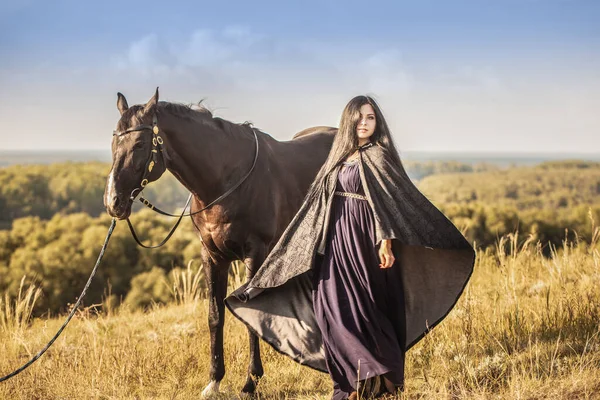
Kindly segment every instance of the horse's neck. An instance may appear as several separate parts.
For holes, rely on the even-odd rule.
[[[223,132],[211,123],[202,123],[189,119],[166,114],[159,119],[159,126],[164,140],[163,153],[167,168],[179,181],[203,203],[208,203],[228,189],[227,184],[231,185],[235,179],[243,175],[247,171],[241,171],[252,161],[254,154],[253,138],[248,135],[237,137]]]

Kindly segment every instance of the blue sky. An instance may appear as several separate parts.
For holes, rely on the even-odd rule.
[[[487,0],[363,2],[355,1],[286,2],[278,1],[145,2],[105,2],[24,0],[0,3],[0,113],[2,149],[108,149],[118,114],[115,106],[117,90],[124,93],[131,104],[145,102],[159,85],[162,99],[187,103],[204,99],[217,115],[236,121],[250,120],[274,137],[284,140],[308,125],[336,125],[343,106],[354,95],[365,92],[377,96],[402,150],[439,151],[600,152],[600,1],[556,0]]]

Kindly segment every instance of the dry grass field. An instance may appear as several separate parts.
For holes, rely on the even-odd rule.
[[[600,231],[596,229],[590,245],[581,243],[565,243],[562,248],[553,249],[549,258],[542,255],[542,245],[514,235],[500,239],[495,249],[479,250],[474,274],[458,304],[445,320],[407,354],[406,390],[402,398],[410,399],[600,399]],[[209,362],[209,345],[206,301],[194,293],[193,277],[182,275],[178,281],[178,304],[156,307],[145,312],[122,309],[96,312],[91,308],[81,311],[53,347],[31,368],[9,381],[0,384],[0,399],[197,399],[207,381]],[[62,323],[61,318],[27,320],[31,304],[35,299],[35,290],[24,290],[20,300],[0,299],[0,376],[11,371],[40,349]],[[263,344],[262,350],[265,375],[259,386],[257,399],[328,399],[331,390],[328,376],[296,364]],[[236,398],[245,378],[248,359],[247,334],[241,323],[228,314],[225,333],[226,376],[221,385],[222,399]]]

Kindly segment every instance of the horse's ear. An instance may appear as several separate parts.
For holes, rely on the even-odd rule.
[[[144,114],[146,114],[148,113],[157,105],[159,97],[159,93],[158,86],[154,95],[146,104],[144,108]]]
[[[119,92],[120,93],[117,93],[118,98],[117,103],[117,107],[121,115],[122,116],[129,107],[124,95]]]

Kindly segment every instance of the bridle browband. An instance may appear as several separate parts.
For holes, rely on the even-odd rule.
[[[141,243],[128,216],[127,221],[133,237],[139,245],[145,248],[157,248],[162,246],[169,240],[184,216],[192,216],[206,210],[230,194],[245,181],[252,172],[257,162],[259,150],[259,144],[255,128],[251,128],[254,135],[256,145],[256,149],[253,163],[249,171],[234,185],[224,193],[201,209],[185,214],[185,212],[192,198],[192,193],[189,195],[181,214],[177,215],[163,211],[156,207],[142,196],[138,199],[141,203],[157,213],[168,216],[178,217],[178,220],[164,240],[156,246],[147,246]],[[129,199],[132,203],[141,193],[149,182],[149,176],[153,169],[158,164],[159,158],[159,153],[162,154],[163,150],[162,145],[164,142],[160,134],[156,113],[153,114],[152,125],[142,124],[121,131],[113,130],[113,136],[120,137],[130,133],[151,130],[153,134],[152,143],[153,147],[149,158],[145,167],[140,186],[133,189]],[[163,156],[162,158],[165,169],[167,169]]]

